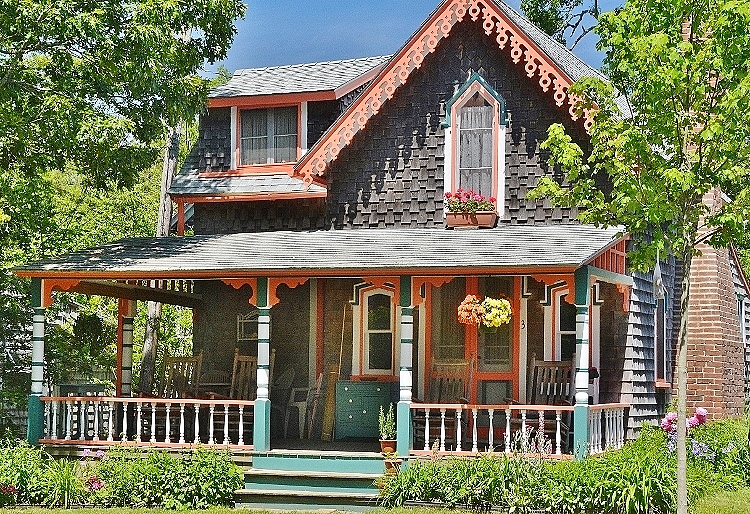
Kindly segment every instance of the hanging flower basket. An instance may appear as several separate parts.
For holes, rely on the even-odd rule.
[[[478,326],[479,330],[494,331],[501,326],[510,322],[512,314],[512,309],[510,301],[506,298],[501,298],[497,299],[486,297],[481,301],[476,295],[467,295],[458,308],[458,319],[459,323]]]

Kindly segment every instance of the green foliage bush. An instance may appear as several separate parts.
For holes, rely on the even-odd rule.
[[[591,513],[616,514],[667,514],[676,510],[676,454],[670,449],[668,437],[660,428],[644,426],[639,438],[619,450],[577,461],[546,461],[539,458],[482,455],[474,459],[435,459],[414,461],[398,475],[383,480],[381,503],[387,507],[401,506],[406,501],[437,502],[449,507],[462,506],[478,509],[498,508],[513,512],[522,512],[535,509],[563,514]],[[699,498],[724,490],[734,490],[750,484],[750,451],[747,420],[719,420],[693,429],[688,440],[688,479],[690,503],[694,504]]]
[[[203,509],[214,506],[231,504],[234,491],[244,486],[242,470],[233,463],[229,451],[200,448],[178,455],[171,455],[167,451],[118,447],[88,455],[82,460],[52,459],[42,449],[29,446],[26,442],[6,441],[0,443],[0,507],[13,503],[65,507],[82,504],[91,504],[107,507],[154,507],[170,509]]]

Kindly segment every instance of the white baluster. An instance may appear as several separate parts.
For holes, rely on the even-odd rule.
[[[524,438],[524,442],[526,440],[527,432],[527,428],[526,419],[527,421],[526,414],[526,410],[524,409],[525,410],[521,410],[522,422],[522,433]]]
[[[73,406],[72,401],[68,400],[66,403],[66,431],[65,440],[72,440],[72,414]]]
[[[244,406],[239,404],[239,426],[238,445],[244,445],[244,433],[243,435],[244,429]]]
[[[619,429],[618,438],[618,448],[622,448],[624,446],[625,440],[624,410],[621,406],[618,410],[618,425]]]
[[[194,444],[196,444],[200,443],[199,432],[199,404],[195,403],[194,406],[195,417],[194,422]]]
[[[229,408],[227,404],[224,404],[224,439],[223,444],[225,445],[229,445],[229,425],[228,427],[229,419]]]
[[[538,420],[539,440],[542,445],[545,445],[546,441],[544,437],[545,435],[545,414],[543,410],[538,410]],[[546,452],[546,448],[542,447],[537,449],[541,453]]]
[[[440,440],[440,446],[439,448],[441,452],[445,452],[445,410],[446,409],[442,408],[440,409],[441,415]]]
[[[58,416],[59,402],[55,400],[52,405],[53,416],[52,427],[51,439],[56,440],[58,439]]]
[[[85,400],[80,400],[79,407],[79,440],[85,440],[86,436],[86,413],[87,405]]]
[[[108,430],[107,441],[112,442],[113,440],[113,435],[114,429],[113,425],[114,420],[113,413],[114,409],[112,401],[108,401]]]
[[[511,452],[511,415],[512,413],[510,409],[505,410],[506,419],[505,442],[505,453],[508,454]]]
[[[472,448],[472,452],[477,453],[478,451],[478,445],[477,438],[478,440],[477,429],[477,419],[478,411],[476,407],[472,409],[473,417],[472,437],[473,443]]]
[[[142,424],[142,402],[138,400],[137,405],[136,430],[136,442],[142,442],[141,436]]]
[[[489,409],[489,422],[488,445],[488,451],[494,452],[494,409]]]
[[[43,404],[44,406],[44,421],[45,425],[44,430],[44,434],[46,437],[51,439],[51,422],[52,424],[51,416],[52,416],[51,412],[50,403],[45,401]]]
[[[126,442],[127,440],[128,425],[127,414],[128,402],[124,401],[122,405],[123,421],[123,425],[122,423],[123,428],[122,437],[122,442]]]
[[[94,416],[94,428],[93,441],[99,441],[99,426],[100,402],[98,401],[93,402]]]
[[[462,412],[460,408],[456,408],[456,451],[458,452],[462,451],[461,441],[462,437],[461,428],[461,424]]]
[[[211,403],[209,406],[209,436],[207,444],[212,445],[214,444],[214,418],[215,404]]]
[[[165,427],[166,432],[165,435],[165,443],[170,443],[171,441],[170,435],[171,429],[170,415],[171,411],[171,404],[166,402],[165,407],[166,414]]]
[[[184,415],[185,403],[180,403],[180,414],[179,437],[179,443],[184,445],[185,441],[185,422]]]
[[[561,449],[561,413],[560,409],[555,411],[556,427],[556,433],[555,437],[556,447],[556,454],[560,456],[562,452]]]
[[[150,435],[150,442],[155,444],[156,440],[156,411],[157,407],[156,402],[150,402],[151,412]]]
[[[430,409],[426,407],[425,412],[425,422],[424,445],[424,450],[429,452],[430,448],[430,441],[429,443],[430,435],[430,430],[429,419]]]

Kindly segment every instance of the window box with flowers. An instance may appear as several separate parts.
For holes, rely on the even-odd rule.
[[[496,199],[492,197],[488,198],[471,190],[465,190],[459,189],[454,193],[449,192],[445,193],[446,207],[446,228],[453,228],[458,227],[489,228],[494,227],[498,216],[495,205]]]

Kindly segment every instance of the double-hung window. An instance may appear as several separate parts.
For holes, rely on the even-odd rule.
[[[240,133],[241,165],[250,165],[293,162],[297,161],[297,107],[284,107],[282,108],[254,109],[241,111],[241,128]]]

